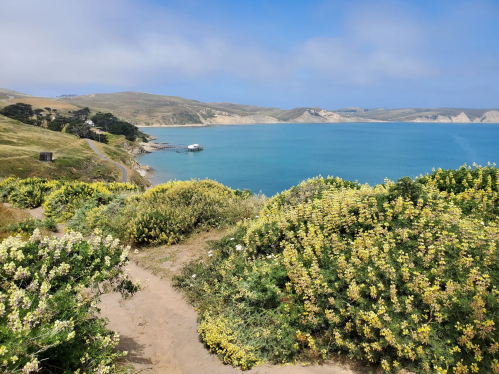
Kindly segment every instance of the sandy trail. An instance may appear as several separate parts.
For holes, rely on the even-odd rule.
[[[41,205],[40,207],[32,209],[27,210],[30,215],[34,218],[44,219],[43,211],[43,207]],[[52,236],[59,238],[62,238],[64,235],[64,225],[59,223],[58,225],[57,223],[57,232],[51,233],[51,237]]]
[[[128,351],[125,361],[141,373],[164,374],[230,374],[241,373],[241,370],[223,364],[216,355],[210,353],[199,340],[197,330],[197,312],[186,301],[182,295],[172,288],[171,275],[181,269],[182,263],[189,261],[205,252],[206,241],[220,238],[221,233],[205,233],[199,235],[186,243],[165,248],[157,248],[152,251],[144,251],[135,258],[146,263],[150,257],[150,263],[157,263],[157,258],[164,257],[167,253],[177,261],[166,261],[155,271],[165,277],[160,277],[134,263],[130,263],[127,268],[134,279],[149,280],[148,287],[127,300],[122,299],[120,293],[103,294],[100,305],[101,315],[109,319],[108,329],[120,333],[119,350]],[[318,366],[277,366],[265,365],[245,372],[252,374],[357,374],[361,373],[333,363],[328,365]],[[43,218],[43,207],[27,210],[32,217]],[[64,235],[64,226],[59,223],[58,232],[52,234],[60,238]]]
[[[149,287],[128,300],[122,300],[119,294],[114,293],[102,296],[102,301],[100,305],[102,315],[110,320],[108,328],[119,333],[121,338],[118,348],[129,352],[126,361],[143,373],[166,374],[193,374],[212,373],[216,374],[237,373],[242,371],[229,366],[225,365],[214,355],[209,352],[198,339],[197,326],[197,314],[193,307],[187,304],[182,295],[174,290],[169,279],[162,279],[132,263],[128,267],[133,278],[149,279]],[[284,367],[265,365],[251,370],[246,373],[306,374],[346,374],[359,373],[336,365],[312,366],[305,367],[299,366],[288,366]]]

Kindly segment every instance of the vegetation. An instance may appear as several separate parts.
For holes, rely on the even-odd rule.
[[[4,117],[0,115],[0,157],[2,161],[0,165],[0,179],[13,175],[23,178],[28,178],[34,176],[50,179],[80,180],[85,182],[98,181],[112,182],[119,179],[121,174],[118,168],[107,161],[101,159],[90,147],[86,141],[69,134],[49,131],[44,128],[26,124]],[[123,149],[123,144],[128,143],[122,136],[108,135],[108,144],[97,144],[101,151],[111,159],[126,165],[130,166],[134,163],[133,157]],[[149,185],[147,181],[134,171],[130,169],[129,178],[133,183],[141,185]],[[54,162],[42,162],[37,159],[41,151],[49,151],[54,153]]]
[[[403,368],[418,373],[499,373],[499,331],[499,260],[497,252],[499,241],[499,169],[493,166],[438,170],[414,180],[405,178],[372,187],[335,178],[313,178],[266,201],[248,191],[232,190],[211,180],[173,181],[144,192],[133,184],[52,181],[42,178],[0,180],[0,199],[22,208],[43,204],[49,225],[61,220],[84,234],[98,232],[86,243],[78,233],[60,243],[38,238],[38,231],[26,243],[12,237],[0,244],[0,270],[7,281],[2,287],[6,332],[0,340],[1,354],[11,355],[3,365],[12,372],[42,364],[74,369],[82,356],[86,372],[97,372],[101,365],[111,366],[118,354],[111,351],[113,337],[93,312],[98,295],[97,282],[108,281],[117,289],[133,292],[137,289],[120,270],[127,253],[109,234],[136,246],[171,244],[182,241],[194,232],[215,227],[232,227],[228,235],[213,243],[206,256],[186,265],[174,283],[199,310],[199,335],[206,346],[228,364],[247,369],[266,361],[285,363],[303,359],[318,362],[341,353],[387,372],[397,372]],[[27,232],[43,222],[27,220],[16,227],[19,232]],[[41,296],[42,285],[50,283],[49,298]],[[42,307],[50,311],[43,320],[34,311]],[[92,294],[82,303],[84,292],[91,290]]]
[[[111,234],[122,240],[136,245],[155,244],[164,244],[169,245],[183,240],[195,231],[231,225],[237,221],[254,215],[261,205],[262,199],[257,196],[253,197],[249,191],[232,190],[216,182],[208,180],[174,181],[160,185],[144,193],[136,184],[124,183],[49,181],[43,178],[22,179],[11,177],[0,182],[0,200],[21,208],[33,208],[43,204],[45,216],[59,222],[68,222],[68,228],[76,230],[86,235],[95,229],[99,229],[105,234]]]
[[[499,169],[487,166],[435,172],[415,180],[405,178],[373,187],[330,178],[316,178],[303,183],[270,199],[257,216],[238,225],[230,234],[213,245],[208,254],[209,261],[195,261],[185,267],[181,276],[175,278],[176,286],[182,289],[200,312],[199,334],[204,343],[225,362],[246,369],[263,361],[288,362],[300,358],[319,361],[339,352],[372,365],[379,364],[384,372],[396,372],[402,368],[421,373],[498,373],[499,325],[499,266],[497,248],[499,237],[497,209],[499,201]]]
[[[98,112],[91,119],[96,126],[101,127],[105,131],[112,134],[119,135],[124,135],[126,139],[130,141],[134,141],[139,137],[145,141],[147,140],[147,135],[143,133],[135,126],[128,122],[119,119],[110,113],[105,113]]]
[[[46,218],[42,219],[29,217],[20,223],[7,225],[1,228],[5,231],[24,234],[32,234],[37,229],[43,229],[48,230],[53,232],[57,231],[57,225],[56,221],[50,218]]]
[[[31,104],[20,103],[16,103],[0,109],[0,114],[27,124],[41,126],[53,131],[63,132],[75,135],[81,138],[86,138],[96,140],[103,143],[108,143],[106,134],[97,134],[92,128],[93,124],[101,128],[108,133],[116,135],[124,135],[127,140],[134,141],[139,137],[145,139],[148,137],[135,126],[125,121],[119,120],[111,113],[103,113],[99,112],[92,117],[91,122],[89,121],[91,110],[87,107],[77,110],[69,111],[69,116],[64,116],[56,110],[49,107],[33,109]]]
[[[91,128],[91,125],[87,122],[90,112],[89,108],[85,108],[71,112],[71,117],[62,116],[56,109],[52,109],[48,107],[41,109],[40,108],[33,110],[31,104],[17,103],[0,109],[0,114],[13,119],[17,120],[26,124],[35,125],[39,127],[43,126],[50,130],[63,132],[75,135],[81,138],[87,138],[107,143],[107,139],[105,135],[98,136]]]
[[[125,296],[131,295],[139,289],[139,284],[132,282],[124,271],[128,250],[119,246],[118,241],[109,237],[103,238],[97,233],[88,241],[83,241],[81,234],[72,233],[61,239],[42,238],[37,230],[28,241],[22,241],[20,237],[11,237],[0,243],[0,273],[2,280],[0,287],[1,300],[0,305],[0,368],[3,373],[26,373],[46,370],[50,372],[56,371],[87,373],[104,373],[113,368],[115,359],[124,354],[112,350],[118,343],[119,337],[105,328],[106,320],[97,317],[97,306],[102,285],[120,292]]]

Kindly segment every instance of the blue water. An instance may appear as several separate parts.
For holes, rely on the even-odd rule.
[[[208,178],[216,180],[232,188],[247,189],[271,196],[314,176],[338,176],[345,179],[373,185],[383,182],[385,178],[395,180],[404,176],[414,177],[440,167],[444,169],[457,168],[465,163],[486,165],[488,161],[499,163],[499,124],[354,123],[343,124],[296,124],[244,125],[174,128],[147,128],[141,130],[158,138],[155,142],[166,142],[180,145],[198,143],[204,147],[203,151],[183,154],[169,151],[159,151],[137,157],[140,163],[151,167],[155,170],[153,184],[163,183],[171,179],[187,180],[193,178]]]

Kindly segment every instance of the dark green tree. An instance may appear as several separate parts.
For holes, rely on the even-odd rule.
[[[17,104],[10,105],[0,110],[0,114],[5,116],[22,122],[28,124],[35,124],[35,120],[33,118],[34,112],[31,105],[22,103],[15,103]]]
[[[34,113],[36,116],[36,123],[35,121],[36,126],[42,126],[45,115],[44,117],[44,110],[42,109],[36,109],[35,108]]]

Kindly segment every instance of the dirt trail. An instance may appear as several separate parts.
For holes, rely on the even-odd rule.
[[[148,248],[134,258],[150,269],[145,269],[132,262],[127,268],[134,279],[148,280],[148,287],[127,300],[122,299],[120,293],[103,294],[100,305],[101,315],[109,319],[108,328],[121,334],[118,349],[129,352],[124,362],[133,365],[135,369],[142,373],[163,374],[232,374],[241,373],[241,370],[223,364],[216,355],[210,353],[199,340],[197,330],[197,313],[171,285],[171,275],[179,271],[183,263],[197,257],[206,255],[206,241],[220,238],[225,231],[213,233],[201,233],[183,244],[169,247]],[[358,374],[359,372],[335,364],[319,366],[277,366],[265,365],[246,372],[252,374]],[[27,210],[31,216],[37,218],[43,218],[43,207]],[[52,235],[59,237],[64,236],[64,225],[58,225],[58,232]],[[166,255],[169,260],[164,262],[158,261]],[[152,271],[164,277],[154,275]],[[157,268],[152,264],[158,264]]]
[[[43,207],[41,205],[40,207],[32,209],[27,210],[30,215],[34,218],[44,219],[43,211]],[[64,225],[59,223],[58,225],[57,223],[57,232],[51,233],[51,235],[58,238],[62,238],[64,235]]]
[[[214,355],[204,348],[203,344],[199,341],[197,331],[197,313],[172,286],[170,279],[160,278],[134,264],[128,266],[132,278],[149,279],[149,285],[147,289],[138,293],[132,298],[128,300],[121,300],[120,294],[108,294],[101,297],[102,301],[100,305],[102,315],[110,320],[108,328],[119,333],[121,338],[118,348],[129,352],[126,361],[143,373],[166,374],[201,374],[205,373],[222,374],[228,374],[241,373],[241,370],[225,365]],[[300,366],[288,366],[287,367],[264,365],[251,370],[246,373],[293,374],[352,374],[357,372],[335,365],[313,366],[304,367]]]

